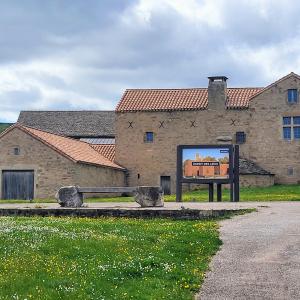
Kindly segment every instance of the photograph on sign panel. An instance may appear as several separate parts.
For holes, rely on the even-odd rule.
[[[192,149],[183,149],[182,157],[183,161],[183,177],[187,179],[229,179],[229,148],[194,148]]]

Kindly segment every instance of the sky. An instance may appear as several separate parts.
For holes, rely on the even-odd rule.
[[[228,149],[224,148],[225,149],[183,149],[182,158],[182,160],[183,162],[188,159],[195,160],[196,156],[196,154],[198,154],[203,158],[208,156],[213,157],[217,159],[220,158],[229,157]],[[223,153],[226,151],[227,151],[227,153]]]
[[[0,122],[16,122],[20,110],[113,110],[126,88],[164,88],[207,87],[207,76],[222,75],[229,77],[228,86],[265,86],[293,71],[300,74],[300,1],[291,0],[124,0],[0,0]]]

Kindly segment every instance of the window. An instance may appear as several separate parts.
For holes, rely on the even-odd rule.
[[[19,155],[20,153],[20,148],[19,147],[15,147],[13,150],[14,155]]]
[[[286,140],[300,140],[300,116],[295,116],[293,117],[283,117],[283,123],[282,121],[283,127],[283,138]]]
[[[238,144],[242,144],[246,142],[246,136],[245,132],[236,132],[236,143]]]
[[[293,129],[294,135],[294,139],[295,139],[299,140],[300,138],[300,127],[298,126],[299,127],[294,127]]]
[[[146,132],[145,135],[144,141],[148,143],[152,143],[154,140],[154,133],[152,132]]]
[[[291,127],[284,127],[283,130],[283,136],[285,140],[291,140]]]
[[[287,171],[287,175],[289,176],[293,176],[294,175],[294,171],[293,167],[288,167]]]
[[[298,101],[298,90],[296,89],[289,89],[288,92],[288,103],[297,103]]]

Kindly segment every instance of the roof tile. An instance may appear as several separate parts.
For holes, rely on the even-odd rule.
[[[85,142],[66,137],[29,127],[24,126],[18,123],[15,124],[1,134],[0,137],[2,137],[14,128],[18,128],[24,132],[39,140],[62,155],[70,159],[75,162],[95,165],[119,169],[123,170],[123,168],[115,163],[104,156],[99,152],[93,149],[91,145]]]
[[[91,145],[93,149],[94,149],[100,153],[101,154],[108,159],[113,162],[115,159],[115,145],[113,144],[95,144]]]
[[[208,102],[208,92],[207,88],[192,88],[188,89],[134,89],[126,90],[121,99],[116,109],[117,112],[151,111],[162,111],[185,110],[197,110],[206,109]],[[227,88],[227,92],[228,100],[226,104],[228,109],[241,109],[248,108],[249,104],[249,99],[262,90],[262,88]]]

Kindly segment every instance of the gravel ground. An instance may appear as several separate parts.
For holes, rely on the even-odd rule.
[[[268,202],[268,208],[262,207],[256,212],[236,217],[221,222],[220,232],[223,245],[221,249],[213,259],[211,265],[211,270],[207,275],[200,294],[195,297],[198,299],[300,299],[300,202]]]

